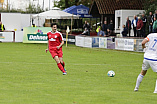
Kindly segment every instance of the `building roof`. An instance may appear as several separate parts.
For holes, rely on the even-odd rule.
[[[89,11],[89,14],[93,14],[91,15],[96,14],[115,14],[115,10],[125,9],[129,10],[127,9],[131,10],[129,9],[134,10],[142,10],[144,9],[143,5],[143,1],[145,0],[93,0],[92,6],[91,7]],[[100,13],[95,13],[98,12]]]

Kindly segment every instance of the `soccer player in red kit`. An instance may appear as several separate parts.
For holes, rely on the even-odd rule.
[[[58,67],[63,73],[63,75],[66,75],[67,74],[65,69],[64,68],[65,64],[63,60],[63,57],[62,46],[64,43],[64,41],[61,33],[57,31],[57,25],[56,23],[52,23],[51,25],[52,31],[47,33],[48,39],[48,49],[46,49],[46,54],[48,50],[51,54],[53,58],[56,62]]]

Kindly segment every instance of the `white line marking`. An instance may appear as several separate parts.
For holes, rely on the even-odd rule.
[[[0,62],[0,63],[5,64],[13,64],[17,63],[18,65],[18,63],[27,64],[44,64],[42,65],[47,64],[57,64],[55,63],[38,63],[24,62]],[[103,66],[109,65],[110,66],[114,64],[87,64],[89,63],[85,64],[83,64],[79,63],[81,64],[71,63],[66,65],[71,65],[84,66],[88,65],[92,66],[96,66],[105,65]],[[116,65],[116,64],[113,66],[140,66],[138,65]]]

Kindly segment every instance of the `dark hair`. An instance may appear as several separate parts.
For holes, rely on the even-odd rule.
[[[58,25],[56,23],[52,23],[51,26],[52,28],[53,26],[54,25]]]

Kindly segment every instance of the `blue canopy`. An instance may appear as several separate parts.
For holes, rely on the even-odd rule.
[[[79,15],[79,17],[86,18],[91,18],[92,16],[88,14],[89,8],[83,5],[74,6],[76,5],[72,6],[63,10],[65,12],[70,13],[75,15]]]
[[[76,7],[75,5],[73,6],[72,6],[63,10],[63,11],[68,13],[68,11],[70,11]]]

